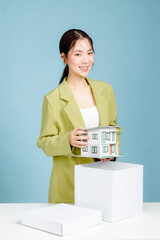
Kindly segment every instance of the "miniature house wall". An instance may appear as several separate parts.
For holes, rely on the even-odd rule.
[[[120,144],[116,141],[116,137],[117,127],[119,126],[108,126],[102,127],[101,125],[101,127],[86,129],[90,138],[88,141],[88,145],[84,148],[81,149],[81,155],[82,157],[86,157],[101,158],[109,156],[118,156],[118,144]]]

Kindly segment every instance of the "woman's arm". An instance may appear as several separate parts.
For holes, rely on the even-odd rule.
[[[108,120],[109,126],[117,126],[117,110],[115,96],[112,86],[108,84],[106,84],[106,89],[105,94],[106,92],[106,98],[108,102]],[[116,140],[119,144],[118,145],[118,154],[119,152],[120,143],[120,139],[119,137],[122,131],[120,127],[117,128],[118,131],[116,133]],[[95,158],[95,161],[116,161],[117,159],[117,157],[112,157],[114,158],[100,158],[102,159]]]
[[[110,111],[108,115],[109,115],[109,125],[112,126],[117,126],[117,109],[115,95],[113,89],[114,88],[110,88],[112,89],[111,94],[111,107],[109,108],[109,112]],[[116,133],[116,140],[119,144],[118,145],[118,150],[120,153],[120,146],[121,142],[119,137],[122,131],[120,127],[118,127]]]
[[[68,132],[64,134],[59,135],[59,131],[56,120],[53,113],[49,103],[46,97],[44,97],[42,111],[42,119],[40,137],[38,138],[37,145],[37,146],[43,150],[46,154],[48,156],[68,155],[71,155],[72,157],[72,151],[69,139],[70,132]]]
[[[111,89],[111,100],[109,108],[109,114],[108,112],[109,118],[109,125],[112,126],[117,126],[117,110],[115,96],[112,86]],[[118,127],[116,133],[116,140],[118,143],[118,150],[120,153],[120,144],[121,142],[119,137],[122,131],[120,127]]]
[[[44,97],[42,111],[42,118],[41,131],[40,136],[37,142],[37,146],[43,150],[46,154],[48,156],[58,156],[62,155],[69,156],[73,156],[77,153],[77,149],[75,151],[75,148],[79,148],[85,147],[88,143],[81,140],[88,140],[89,136],[82,136],[82,135],[87,133],[85,130],[84,132],[82,127],[80,127],[76,128],[71,131],[68,132],[63,134],[59,134],[59,130],[54,114],[48,101],[46,97]]]

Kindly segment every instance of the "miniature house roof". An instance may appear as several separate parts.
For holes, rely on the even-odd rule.
[[[89,130],[96,130],[97,132],[97,130],[109,128],[110,129],[114,128],[118,128],[120,126],[98,126],[100,127],[88,128],[84,129],[88,131]]]

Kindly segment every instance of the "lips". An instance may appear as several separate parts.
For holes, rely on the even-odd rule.
[[[80,67],[81,70],[85,72],[87,72],[89,68],[89,66],[82,66],[84,67]]]

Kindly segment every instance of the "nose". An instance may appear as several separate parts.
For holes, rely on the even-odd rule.
[[[84,54],[83,57],[83,63],[88,63],[89,62],[87,54]]]

